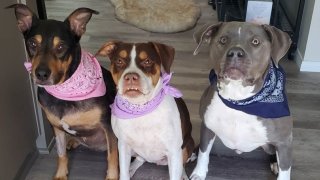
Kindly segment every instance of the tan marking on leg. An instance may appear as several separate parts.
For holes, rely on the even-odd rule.
[[[58,161],[57,170],[54,179],[65,180],[67,179],[68,171],[68,158],[66,152],[66,145],[65,132],[55,127],[54,126],[54,131],[56,138],[56,143],[58,155]]]
[[[115,180],[119,179],[119,165],[118,152],[117,139],[113,132],[111,128],[110,128],[106,130],[105,130],[107,141],[108,148],[107,151],[107,161],[108,166],[106,180]]]

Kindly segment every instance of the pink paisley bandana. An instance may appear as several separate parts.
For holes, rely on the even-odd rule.
[[[140,117],[151,112],[157,108],[162,101],[164,99],[165,95],[170,95],[177,98],[182,97],[182,93],[177,89],[169,85],[169,82],[171,78],[172,74],[172,73],[168,74],[163,74],[162,76],[163,86],[159,93],[151,100],[146,103],[141,105],[139,104],[133,104],[128,101],[117,94],[114,102],[111,106],[112,112],[112,114],[119,118],[125,119],[129,119],[133,118]]]
[[[94,97],[98,97],[103,96],[106,92],[106,86],[104,82],[101,67],[99,63],[95,57],[91,54],[87,52],[82,50],[82,54],[81,61],[77,69],[71,77],[61,84],[53,85],[43,86],[48,93],[59,99],[70,101],[76,101],[88,99]],[[30,73],[32,66],[30,62],[25,62],[24,64],[26,68]]]

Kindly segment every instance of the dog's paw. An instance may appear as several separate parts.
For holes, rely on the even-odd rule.
[[[278,163],[276,162],[272,163],[270,163],[270,167],[272,172],[276,175],[280,174],[279,173],[279,170]]]
[[[190,175],[190,180],[205,180],[205,177],[207,176],[203,175],[202,176],[197,174],[192,173],[191,177]]]

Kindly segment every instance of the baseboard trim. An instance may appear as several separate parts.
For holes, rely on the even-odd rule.
[[[15,180],[24,180],[28,174],[29,171],[34,163],[38,157],[39,156],[39,152],[37,148],[34,148],[34,150],[28,154],[23,162],[16,175],[14,179]]]
[[[296,52],[295,61],[298,66],[300,69],[300,71],[309,72],[320,72],[320,61],[311,60],[305,59],[303,59],[301,54],[299,50],[299,48]]]

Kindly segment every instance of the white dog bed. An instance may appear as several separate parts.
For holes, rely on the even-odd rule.
[[[198,5],[192,0],[110,0],[113,5],[114,4],[116,17],[121,21],[131,24],[137,27],[148,31],[155,32],[159,32],[170,33],[182,31],[192,28],[196,23],[200,15],[200,9]]]

